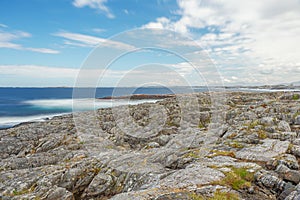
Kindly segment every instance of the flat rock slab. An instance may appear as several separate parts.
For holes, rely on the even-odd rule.
[[[270,139],[264,139],[266,140],[262,140],[263,144],[254,146],[253,147],[245,148],[241,150],[236,153],[236,158],[245,160],[256,161],[261,161],[266,162],[277,156],[286,152],[289,146],[290,142],[288,141],[281,141]]]
[[[196,186],[201,185],[208,184],[214,181],[218,181],[226,176],[221,172],[220,171],[197,164],[193,164],[184,169],[179,170],[167,177],[161,180],[160,185],[161,186],[169,188],[183,188]]]

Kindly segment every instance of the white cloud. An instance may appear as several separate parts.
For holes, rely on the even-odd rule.
[[[8,26],[4,24],[1,24],[0,22],[0,27],[3,28],[7,28]]]
[[[56,86],[64,86],[73,87],[77,79],[80,80],[76,86],[87,87],[96,87],[100,78],[101,78],[101,86],[112,86],[116,84],[120,78],[129,72],[125,70],[95,69],[83,69],[60,67],[45,66],[33,65],[0,65],[0,77],[2,77],[0,80],[0,86],[3,87],[18,86],[25,87],[36,86],[41,87]],[[78,76],[80,71],[80,78]]]
[[[56,67],[40,66],[34,65],[0,65],[0,75],[4,75],[21,77],[40,78],[75,78],[79,70],[77,69],[70,68]]]
[[[157,18],[156,22],[151,22],[143,26],[142,28],[157,29],[173,29],[171,25],[172,25],[171,21],[167,18],[163,17],[159,18]]]
[[[97,45],[101,45],[119,49],[131,50],[135,48],[134,47],[130,45],[120,42],[102,38],[97,37],[93,36],[76,33],[66,32],[60,32],[53,35],[58,36],[67,39],[67,41],[65,41],[65,44],[70,45],[85,47],[96,47]]]
[[[73,3],[74,6],[80,8],[87,6],[93,9],[95,9],[99,10],[99,11],[104,13],[108,18],[114,18],[115,16],[113,15],[108,7],[104,5],[107,1],[108,0],[74,0]]]
[[[20,50],[30,51],[48,54],[55,54],[59,53],[59,51],[51,49],[45,48],[41,48],[25,47],[20,44],[16,43],[17,40],[25,38],[30,38],[31,36],[31,34],[26,32],[20,31],[9,32],[1,31],[0,29],[0,48],[6,48]]]
[[[30,51],[42,53],[49,54],[58,54],[59,52],[59,51],[51,49],[45,48],[25,48],[25,49]]]
[[[210,53],[217,61],[218,66],[223,70],[223,73],[227,75],[226,79],[232,82],[241,80],[235,79],[231,80],[231,77],[238,77],[245,72],[254,77],[250,80],[259,82],[261,78],[260,73],[262,68],[271,68],[273,72],[284,69],[284,73],[276,73],[270,74],[265,78],[275,83],[286,82],[286,79],[293,81],[298,78],[294,76],[293,71],[299,71],[299,65],[295,64],[300,62],[300,2],[297,0],[291,0],[281,1],[277,0],[255,1],[217,0],[178,0],[179,10],[175,13],[181,17],[177,21],[163,17],[158,18],[155,22],[151,22],[143,26],[150,28],[164,28],[171,29],[186,35],[193,36],[198,43],[207,49]],[[226,69],[231,66],[237,67],[235,71],[226,72]],[[273,77],[278,75],[280,77]]]
[[[106,29],[99,28],[96,28],[92,29],[92,31],[97,33],[101,33],[106,31]]]

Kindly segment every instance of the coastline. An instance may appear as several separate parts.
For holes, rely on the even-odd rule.
[[[2,199],[32,199],[36,198],[49,199],[129,199],[133,197],[140,199],[158,198],[187,199],[209,195],[215,195],[220,190],[219,195],[228,194],[233,198],[256,199],[266,199],[285,198],[292,195],[298,195],[297,185],[300,181],[300,175],[298,159],[300,158],[300,92],[255,93],[251,92],[227,92],[218,97],[227,97],[223,107],[213,107],[208,92],[194,94],[198,100],[191,102],[191,95],[182,94],[175,98],[167,98],[155,103],[147,103],[129,106],[130,110],[126,115],[125,106],[119,106],[115,114],[112,108],[97,109],[97,119],[90,117],[91,111],[59,116],[43,122],[23,124],[7,130],[0,130],[0,195]],[[183,124],[181,119],[183,116],[178,99],[188,106]],[[217,120],[224,116],[224,122],[216,127]],[[157,109],[155,113],[150,114],[150,109]],[[134,124],[127,119],[134,119]],[[115,120],[120,120],[117,125]],[[161,111],[165,110],[165,116]]]
[[[29,116],[12,116],[0,117],[0,130],[4,129],[8,129],[19,125],[25,123],[30,123],[46,121],[52,119],[53,117],[71,114],[71,113],[76,112],[82,112],[92,110],[98,109],[103,108],[109,108],[115,106],[124,105],[128,104],[133,105],[146,102],[154,102],[163,99],[163,95],[158,95],[162,97],[160,98],[154,99],[155,95],[146,95],[151,98],[140,98],[128,99],[127,97],[109,98],[84,99],[75,99],[76,104],[76,108],[72,108],[73,103],[73,99],[67,99],[69,105],[65,105],[70,107],[70,112],[44,114]],[[53,100],[38,100],[38,103],[43,104],[40,106],[48,106],[47,104],[48,102],[52,103]],[[58,102],[63,101],[67,101],[64,99],[60,100],[58,99],[54,101]],[[61,106],[55,104],[52,106]]]
[[[34,102],[30,101],[25,102],[36,106],[49,107],[49,105],[53,104],[53,106],[59,108],[62,106],[67,106],[69,110],[68,112],[64,112],[44,114],[33,115],[23,116],[4,116],[0,117],[0,130],[4,129],[8,129],[21,124],[26,123],[31,123],[43,121],[48,120],[54,117],[72,113],[73,112],[72,105],[72,99],[56,99],[57,103],[53,103],[53,100],[49,99],[50,100],[35,100]],[[162,100],[160,99],[170,98],[174,97],[174,94],[132,94],[134,95],[116,96],[117,97],[110,96],[106,96],[98,98],[92,99],[90,101],[105,100],[109,100],[113,101],[122,100],[143,101],[141,100],[149,101]],[[225,87],[225,91],[238,92],[240,91],[245,92],[295,92],[300,91],[300,87],[280,86],[282,87],[276,86],[263,86],[243,87],[237,86],[239,87]],[[82,104],[87,104],[83,107],[86,107],[76,111],[83,111],[94,110],[93,102],[83,102],[87,100],[83,100]],[[107,105],[100,105],[96,106],[97,109],[107,107],[113,107],[112,103],[110,103],[106,102]],[[70,101],[69,103],[65,103],[62,105],[61,101]],[[123,102],[123,104],[127,104],[127,102]],[[55,89],[54,87],[50,89]]]

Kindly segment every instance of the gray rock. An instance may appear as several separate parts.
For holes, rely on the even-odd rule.
[[[284,199],[287,200],[296,200],[300,199],[300,184],[299,184],[295,187],[294,191],[293,191]]]
[[[291,129],[289,123],[288,123],[285,121],[280,121],[278,124],[278,130],[285,132],[291,132]]]
[[[217,170],[213,169],[197,164],[198,165],[191,165],[189,166],[185,169],[181,169],[170,175],[160,181],[160,185],[163,187],[169,188],[173,188],[194,187],[198,185],[202,185],[211,183],[211,182],[219,180],[225,177],[224,174]]]
[[[104,194],[106,192],[108,195],[110,190],[113,184],[113,180],[112,177],[106,174],[100,173],[98,173],[92,181],[87,188],[85,192],[87,196],[95,196]]]
[[[147,144],[147,148],[159,148],[160,147],[159,143],[155,142],[151,142]]]
[[[278,165],[284,165],[291,169],[297,170],[299,169],[299,165],[297,159],[294,155],[288,154],[284,154],[280,156],[272,159],[267,162],[267,165],[269,169],[276,169]]]
[[[130,106],[119,106],[112,109],[108,108],[57,117],[43,122],[25,124],[6,130],[0,130],[0,190],[1,198],[14,200],[23,199],[145,199],[161,200],[172,199],[190,199],[190,194],[199,194],[210,199],[217,190],[234,193],[245,199],[273,199],[277,198],[299,199],[300,190],[292,185],[300,181],[299,171],[300,143],[297,138],[299,133],[298,116],[294,116],[299,110],[299,101],[278,98],[282,93],[209,92],[194,95],[181,95],[177,98],[164,99],[154,104],[149,103]],[[245,168],[249,172],[255,173],[255,179],[248,190],[235,191],[229,186],[214,185],[235,168]],[[267,139],[263,139],[265,135],[258,136],[259,131],[267,131]],[[228,97],[228,105],[222,104],[223,95]]]
[[[295,190],[295,186],[290,183],[287,183],[285,186],[284,191],[279,195],[277,199],[279,200],[283,200],[287,199],[288,196]]]
[[[300,125],[300,115],[297,115],[295,118],[295,123],[294,124],[296,125]]]
[[[273,117],[264,117],[260,120],[260,124],[264,125],[265,126],[271,126],[275,125],[275,121]]]
[[[290,150],[292,154],[299,158],[300,156],[300,146],[296,145],[293,145]]]
[[[282,165],[278,165],[278,166],[275,171],[285,180],[291,182],[295,184],[298,184],[300,181],[300,172],[296,170],[292,170],[287,167],[288,166]]]
[[[269,139],[264,139],[262,145],[257,145],[252,147],[246,148],[244,148],[236,153],[236,157],[240,159],[250,160],[255,161],[261,161],[266,162],[275,157],[286,152],[289,146],[290,142],[286,141],[281,141]]]
[[[275,132],[277,133],[272,133],[268,135],[269,137],[269,138],[282,140],[283,141],[287,140],[291,142],[295,140],[297,136],[297,133],[295,132]]]
[[[72,193],[67,190],[64,188],[54,186],[54,187],[49,190],[49,192],[47,192],[44,196],[45,199],[50,200],[64,199],[65,200],[75,200],[75,199]]]
[[[268,188],[277,192],[280,191],[281,193],[284,189],[286,183],[275,175],[274,173],[269,172],[265,170],[261,170],[257,172],[256,172],[254,176],[256,181],[260,184],[267,188]]]

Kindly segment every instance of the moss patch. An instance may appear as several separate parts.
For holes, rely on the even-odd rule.
[[[300,95],[298,94],[293,94],[292,99],[295,100],[299,100],[300,99]]]
[[[239,142],[234,140],[235,141],[229,142],[228,141],[227,145],[233,148],[242,148],[245,146]]]
[[[217,181],[213,184],[223,185],[224,186],[229,186],[233,189],[236,190],[245,189],[251,187],[251,182],[255,181],[254,180],[254,173],[249,172],[248,173],[247,168],[231,168],[231,171],[226,173],[225,174],[225,178],[219,181]]]
[[[214,193],[213,197],[205,197],[199,194],[193,193],[190,194],[189,197],[191,200],[238,200],[240,199],[238,195],[233,193],[227,192],[223,192],[218,190]]]
[[[259,139],[266,139],[267,137],[267,135],[265,131],[261,130],[260,129],[257,133]]]
[[[212,150],[212,154],[207,156],[208,157],[210,158],[218,156],[227,156],[235,158],[236,155],[235,154],[233,151],[228,151],[216,150]]]
[[[237,194],[231,193],[230,192],[228,193],[226,192],[216,191],[214,195],[214,197],[208,199],[211,200],[238,200],[240,199]]]

